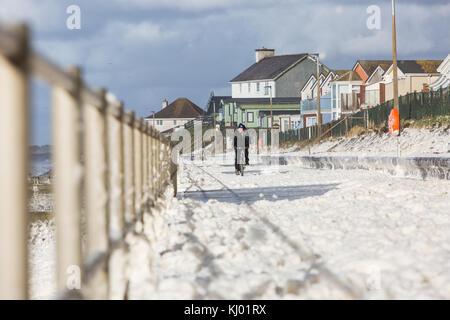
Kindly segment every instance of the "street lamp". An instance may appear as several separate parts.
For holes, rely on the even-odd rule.
[[[270,102],[270,110],[271,126],[271,130],[273,127],[273,120],[272,103],[272,86],[269,85],[264,87],[269,89],[270,98],[269,96]]]

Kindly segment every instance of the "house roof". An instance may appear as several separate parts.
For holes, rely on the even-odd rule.
[[[357,64],[360,64],[363,69],[366,73],[369,78],[377,68],[379,66],[385,71],[389,68],[392,63],[392,60],[358,60],[355,65],[356,66],[352,69],[355,70]]]
[[[233,98],[230,96],[215,96],[211,95],[208,101],[207,106],[207,114],[209,114],[213,113],[214,107],[214,102],[215,104],[216,111],[218,111],[221,106],[220,103],[222,101],[228,101],[226,100]]]
[[[200,117],[205,115],[205,111],[186,98],[179,98],[160,111],[154,114],[154,119],[155,118],[195,118]],[[153,114],[145,118],[149,119],[153,118]]]
[[[342,74],[342,75],[332,81],[362,81],[361,77],[358,74],[358,73],[352,70],[350,70],[346,72]]]
[[[231,82],[238,82],[243,81],[258,80],[275,79],[290,67],[297,63],[300,60],[304,59],[307,55],[305,52],[304,54],[282,55],[275,56],[271,57],[267,57],[256,63],[252,65],[244,71],[230,81]]]
[[[443,61],[444,60],[399,60],[398,63],[398,68],[404,73],[438,73],[437,69]]]
[[[230,99],[225,102],[236,102],[236,104],[243,105],[266,105],[270,104],[270,99],[268,98],[233,98],[235,99]],[[272,104],[299,104],[300,102],[300,98],[298,97],[280,97],[278,98],[272,98]]]
[[[350,71],[351,70],[333,70],[331,71],[339,77],[346,73]]]

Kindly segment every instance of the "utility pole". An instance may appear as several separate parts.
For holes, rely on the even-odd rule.
[[[264,87],[269,89],[270,98],[269,96],[270,102],[270,110],[271,126],[271,130],[273,127],[273,119],[272,102],[272,86],[266,86]]]
[[[270,92],[270,105],[271,121],[271,129],[273,129],[273,118],[272,103],[272,86],[269,86]]]
[[[317,53],[317,116],[318,122],[317,120],[318,126],[318,133],[319,137],[321,133],[322,117],[321,115],[320,96],[320,77],[319,58],[319,53]]]
[[[396,37],[396,31],[395,10],[395,0],[392,0],[392,38],[393,60],[393,80],[394,102],[394,109],[399,109],[398,94],[398,75],[397,58]]]
[[[214,130],[216,130],[216,114],[215,101],[213,101],[213,120]]]
[[[392,0],[392,39],[393,61],[393,87],[394,103],[393,108],[397,110],[399,113],[399,107],[398,86],[398,77],[397,56],[396,35],[396,29],[395,8],[395,0]],[[398,117],[398,135],[400,135],[400,122]]]

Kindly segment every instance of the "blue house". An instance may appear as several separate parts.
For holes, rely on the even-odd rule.
[[[318,103],[317,98],[310,100],[311,99],[301,101],[301,110],[302,120],[301,127],[307,127],[315,125],[317,122],[317,115]],[[333,120],[332,114],[331,103],[331,92],[327,94],[320,97],[320,102],[322,119],[322,123],[327,123]]]

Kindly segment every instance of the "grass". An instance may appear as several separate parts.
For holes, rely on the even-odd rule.
[[[450,115],[439,115],[441,116],[429,117],[418,120],[407,120],[403,122],[402,127],[403,128],[407,128],[407,127],[419,129],[424,128],[430,128],[445,127],[450,128]]]

